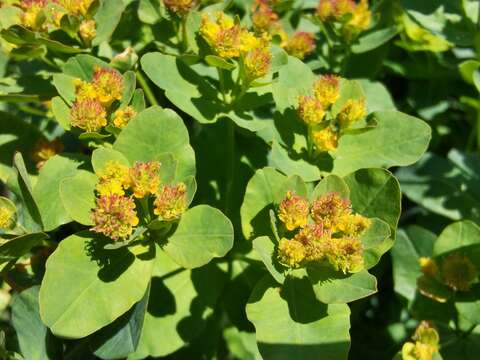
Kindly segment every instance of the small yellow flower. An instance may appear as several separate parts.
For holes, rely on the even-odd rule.
[[[331,151],[335,150],[338,146],[338,134],[333,130],[329,126],[321,130],[314,130],[312,133],[312,139],[318,151],[322,152],[325,151]]]
[[[97,98],[103,105],[107,107],[111,105],[115,100],[121,100],[123,95],[124,86],[123,82],[123,78],[119,72],[113,69],[95,66],[94,70],[92,83],[97,93]]]
[[[344,273],[353,273],[362,270],[364,266],[363,253],[364,248],[362,242],[357,237],[342,237],[340,238],[330,238],[325,256],[328,261],[333,268],[338,271],[342,271]]]
[[[308,55],[315,51],[315,37],[313,33],[305,32],[298,32],[291,38],[287,42],[284,48],[287,53],[302,60]]]
[[[74,15],[80,15],[84,16],[87,15],[88,11],[95,0],[57,0],[60,5],[71,14]]]
[[[88,100],[97,100],[98,96],[97,90],[96,88],[92,83],[86,82],[80,79],[75,79],[74,83],[75,87],[76,99],[77,101]]]
[[[347,37],[351,39],[351,38],[355,37],[363,31],[367,30],[370,26],[371,20],[372,15],[369,9],[368,0],[361,0],[355,7],[353,11],[351,19],[347,22],[345,30]]]
[[[443,259],[441,267],[443,280],[446,285],[456,291],[469,291],[473,282],[475,282],[478,276],[478,272],[475,266],[468,257],[457,253],[454,253]]]
[[[60,139],[56,139],[52,141],[49,141],[45,138],[41,138],[36,144],[33,150],[32,156],[33,160],[36,164],[38,169],[40,169],[48,159],[62,152],[64,148],[63,144]]]
[[[250,81],[260,78],[264,77],[268,73],[270,66],[272,57],[269,50],[266,48],[257,48],[250,51],[246,54],[244,59],[245,73],[246,78]]]
[[[309,205],[308,200],[298,195],[291,191],[288,191],[285,197],[282,201],[279,206],[278,217],[284,224],[287,230],[291,231],[297,228],[306,226],[308,218],[309,212]]]
[[[197,0],[163,0],[163,2],[165,6],[168,10],[173,12],[175,13],[184,14],[188,12],[197,4]]]
[[[335,8],[334,4],[332,0],[321,0],[318,6],[316,11],[316,15],[320,18],[321,21],[327,21],[331,19],[335,16]]]
[[[77,100],[73,105],[70,111],[71,121],[71,125],[79,128],[84,130],[88,132],[96,132],[100,130],[107,125],[106,110],[99,101],[91,99],[85,100]]]
[[[300,96],[299,101],[298,114],[301,120],[307,125],[312,126],[321,123],[325,116],[325,111],[322,104],[319,100],[314,97],[308,96]]]
[[[92,230],[96,232],[101,233],[108,237],[112,238],[113,240],[124,239],[131,235],[134,227],[138,225],[139,221],[136,212],[136,206],[134,201],[131,197],[127,197],[115,194],[114,194],[100,196],[96,201],[97,205],[92,214],[92,219],[95,225]]]
[[[355,100],[349,99],[338,115],[338,120],[340,125],[342,129],[348,129],[351,125],[365,117],[367,111],[366,108],[366,103],[365,99]]]
[[[322,195],[313,202],[310,213],[313,220],[318,224],[323,224],[324,228],[334,230],[339,221],[339,219],[346,215],[350,215],[352,211],[350,201],[341,197],[339,193],[333,192]]]
[[[157,215],[163,220],[167,221],[171,221],[176,219],[180,217],[187,209],[187,195],[186,191],[187,189],[185,183],[181,183],[175,186],[167,185],[162,186],[156,195],[156,198],[154,202],[155,207],[154,212]]]
[[[414,342],[408,342],[403,345],[402,350],[402,360],[432,360],[434,354],[439,351],[439,345],[440,339],[437,330],[429,323],[425,321],[422,321],[417,328],[413,337]]]
[[[305,249],[302,243],[295,240],[289,240],[282,238],[279,243],[278,250],[278,259],[280,263],[288,267],[292,268],[296,268],[300,266],[305,257]]]
[[[25,27],[35,31],[41,30],[44,22],[44,17],[42,14],[45,8],[48,4],[48,0],[23,0],[20,2],[20,6],[23,10],[23,13],[21,15],[21,19],[22,23]]]
[[[9,207],[5,206],[2,204],[0,204],[0,230],[6,230],[10,229],[13,225],[14,224],[15,212]]]
[[[356,237],[362,234],[368,229],[372,222],[371,220],[362,216],[358,214],[347,214],[340,216],[334,228],[334,232],[341,232],[347,236],[351,236]]]
[[[86,43],[90,43],[95,37],[96,35],[96,22],[93,20],[85,20],[81,22],[79,29],[79,33],[81,37]]]
[[[99,180],[96,187],[96,191],[101,195],[107,195],[111,194],[124,195],[126,189],[130,186],[129,168],[117,161],[111,161],[108,161],[105,167],[99,174]]]
[[[129,122],[129,121],[137,115],[136,111],[131,106],[127,106],[116,111],[114,115],[113,123],[116,127],[120,128],[124,128]]]
[[[314,94],[316,98],[320,101],[325,108],[328,108],[336,102],[340,96],[340,77],[333,75],[323,75],[320,79],[315,82],[314,87]]]
[[[433,259],[426,257],[420,257],[418,260],[422,273],[427,276],[435,278],[438,275],[439,271],[438,267],[436,263]]]
[[[130,175],[130,184],[135,197],[138,198],[143,198],[150,194],[156,194],[160,185],[160,175],[159,177],[160,163],[157,161],[151,161],[147,162],[136,162],[130,170],[129,177]]]

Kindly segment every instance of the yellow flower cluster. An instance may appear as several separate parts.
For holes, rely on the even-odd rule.
[[[14,222],[14,217],[15,213],[12,210],[12,209],[6,206],[0,205],[0,230],[7,230],[12,227],[12,226]]]
[[[433,355],[439,351],[439,345],[440,339],[437,330],[428,322],[422,321],[417,328],[412,338],[413,342],[407,342],[403,345],[401,353],[402,355],[402,360],[433,360]]]
[[[70,111],[71,125],[79,128],[88,132],[98,132],[108,124],[108,113],[112,104],[116,101],[121,100],[123,94],[124,86],[122,75],[113,69],[96,66],[93,73],[92,81],[89,82],[78,79],[75,82],[76,99]],[[117,110],[113,116],[113,125],[120,128],[126,125],[136,114],[132,107],[127,107]]]
[[[277,36],[280,40],[280,45],[287,53],[300,59],[304,59],[308,55],[315,51],[315,38],[313,33],[305,32],[301,31],[296,33],[291,37],[287,34],[279,20],[279,15],[273,10],[269,0],[254,0],[252,7],[252,22],[255,32],[262,34],[268,34],[272,37]]]
[[[304,198],[290,191],[279,205],[278,216],[288,231],[300,230],[290,239],[284,238],[280,241],[277,252],[279,262],[290,268],[297,268],[312,262],[323,262],[328,264],[336,270],[345,273],[359,272],[363,267],[363,245],[359,237],[370,227],[371,220],[360,215],[353,213],[350,202],[336,193],[329,193],[319,197],[311,204]]]
[[[139,223],[139,218],[136,211],[135,199],[143,199],[150,195],[155,196],[154,203],[155,207],[154,212],[161,220],[170,221],[177,219],[185,212],[187,207],[186,186],[182,183],[175,186],[171,185],[160,186],[160,165],[159,161],[137,162],[131,167],[124,165],[117,161],[109,161],[99,173],[96,188],[97,196],[96,207],[92,212],[92,219],[94,223],[93,231],[101,233],[115,240],[124,239],[131,235],[134,229]]]
[[[425,257],[419,258],[419,263],[423,274],[428,277],[433,278],[449,287],[455,291],[465,292],[470,290],[472,285],[478,278],[478,271],[476,267],[468,257],[458,253],[453,253],[440,260],[437,260]]]
[[[33,161],[35,162],[38,169],[40,169],[44,165],[46,161],[57,154],[61,153],[64,148],[63,143],[58,139],[52,140],[54,141],[49,141],[44,138],[40,138],[42,139],[38,140],[34,147],[32,154]]]
[[[22,25],[34,31],[48,31],[60,28],[61,20],[65,15],[77,17],[78,22],[78,33],[83,40],[88,44],[96,35],[96,23],[93,19],[90,10],[95,0],[21,0],[17,5],[23,10],[20,17]]]
[[[245,66],[246,78],[250,81],[265,76],[269,70],[272,56],[269,50],[269,44],[270,38],[265,36],[258,36],[237,24],[234,21],[231,17],[222,12],[218,12],[214,15],[208,14],[203,15],[200,29],[200,33],[205,40],[216,55],[225,59],[240,58],[244,61]]]
[[[299,118],[308,126],[311,139],[318,152],[327,151],[331,151],[337,148],[341,130],[347,129],[366,116],[366,103],[365,99],[348,99],[334,119],[331,113],[329,113],[333,105],[340,99],[340,85],[341,79],[334,75],[323,75],[314,83],[312,91],[313,96],[307,95],[300,96],[298,100],[298,112]]]
[[[339,25],[341,33],[347,41],[350,41],[357,37],[360,33],[368,29],[371,23],[372,15],[367,0],[361,0],[357,3],[352,0],[320,0],[316,13],[319,19],[323,22],[332,22]]]

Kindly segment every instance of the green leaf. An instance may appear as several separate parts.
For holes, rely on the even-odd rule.
[[[342,79],[340,85],[340,96],[338,100],[333,104],[331,110],[333,115],[336,116],[343,108],[349,99],[356,100],[360,100],[365,98],[365,93],[359,81],[353,80]]]
[[[60,183],[66,178],[74,176],[77,172],[78,163],[70,159],[57,155],[47,161],[42,168],[39,174],[37,182],[33,190],[33,196],[37,204],[43,223],[45,231],[50,231],[73,220],[67,213],[60,198]]]
[[[377,282],[376,278],[365,270],[351,274],[343,274],[330,268],[321,266],[323,267],[316,267],[308,268],[308,277],[313,286],[313,290],[317,299],[323,303],[330,304],[342,304],[354,301],[371,295],[377,292]]]
[[[127,106],[130,102],[131,101],[135,91],[136,87],[136,77],[135,72],[131,71],[127,71],[123,76],[124,82],[124,89],[122,98],[120,104],[121,107]]]
[[[343,179],[335,175],[329,175],[320,181],[314,189],[310,197],[311,200],[314,200],[321,196],[325,194],[332,193],[332,192],[337,193],[342,197],[346,199],[350,199],[350,191],[347,185]]]
[[[434,245],[433,252],[433,256],[439,256],[463,248],[480,245],[480,227],[471,221],[466,220],[454,223],[446,227],[439,236]]]
[[[276,254],[275,251],[275,246],[271,239],[267,236],[263,236],[257,238],[253,240],[253,248],[257,253],[269,272],[277,282],[281,284],[284,282],[285,278],[281,270],[281,266],[274,258]]]
[[[75,221],[83,225],[94,225],[91,216],[92,209],[96,207],[95,200],[95,189],[98,179],[96,175],[84,170],[80,170],[72,177],[65,178],[60,184],[60,196],[63,207],[71,218]]]
[[[93,56],[85,54],[81,54],[76,56],[69,59],[65,64],[63,68],[63,72],[67,75],[74,78],[78,78],[85,81],[91,81],[93,76],[94,68],[96,66],[104,67],[108,67],[107,63]]]
[[[109,161],[114,161],[118,162],[123,165],[130,167],[131,165],[127,158],[120,152],[108,147],[99,147],[93,151],[92,156],[92,160],[91,160],[94,171],[98,176],[104,169]]]
[[[171,110],[158,107],[152,107],[137,115],[121,132],[114,144],[113,149],[122,153],[129,161],[131,165],[136,161],[143,161],[160,160],[165,153],[171,153],[178,162],[175,177],[175,181],[181,181],[187,177],[195,174],[195,155],[189,143],[189,137],[188,132],[182,120],[176,113]]]
[[[53,75],[53,80],[52,82],[61,97],[68,105],[72,105],[76,98],[75,83],[76,78],[62,73]]]
[[[212,55],[208,55],[205,57],[205,61],[210,65],[221,69],[229,70],[230,71],[236,68],[236,65],[227,61],[224,59],[218,56]]]
[[[247,360],[262,360],[261,356],[258,349],[254,333],[246,332],[240,332],[236,327],[232,327],[225,330],[223,334],[227,345],[228,350],[238,359]]]
[[[474,60],[468,60],[463,62],[459,65],[459,67],[460,73],[463,79],[470,84],[474,85],[474,75],[480,68],[480,61]]]
[[[70,109],[66,103],[62,99],[62,98],[57,96],[53,98],[51,103],[52,105],[52,111],[55,118],[58,123],[62,126],[64,130],[69,131],[71,128],[71,122]]]
[[[31,249],[42,244],[44,240],[48,239],[48,235],[40,232],[41,233],[33,233],[22,235],[3,241],[0,245],[0,264],[4,264],[13,260],[15,260],[29,253]]]
[[[409,165],[419,160],[427,148],[431,138],[431,129],[426,123],[418,119],[396,111],[382,111],[371,114],[371,120],[376,122],[377,126],[368,131],[358,134],[346,134],[340,138],[338,149],[330,154],[335,158],[332,173],[342,176],[361,168],[403,166]]]
[[[109,325],[96,333],[90,341],[91,347],[95,348],[94,355],[105,360],[112,360],[126,357],[130,354],[135,352],[139,343],[148,303],[150,292],[149,286],[142,300],[134,305],[132,309]]]
[[[205,328],[207,317],[212,314],[218,298],[222,291],[226,280],[225,275],[219,268],[211,264],[200,269],[190,270],[182,269],[162,252],[158,250],[151,285],[150,298],[139,344],[136,352],[128,359],[143,359],[149,356],[156,357],[166,356],[185,346],[185,344],[196,339]]]
[[[392,234],[389,224],[379,219],[374,218],[371,225],[361,237],[362,242],[364,246],[364,265],[367,270],[376,265],[380,260],[381,256],[387,252],[393,246],[391,238]]]
[[[14,227],[17,221],[17,210],[15,204],[9,199],[5,197],[1,196],[0,197],[0,208],[3,208],[8,209],[9,213],[13,215],[10,217],[11,221],[10,219],[11,224],[10,229]]]
[[[70,338],[82,338],[111,323],[123,314],[144,296],[152,273],[154,249],[140,245],[108,251],[104,250],[105,238],[86,232],[82,232],[64,239],[47,261],[45,275],[42,282],[40,293],[40,313],[43,321],[55,335]]]
[[[100,45],[102,43],[109,40],[120,21],[121,17],[126,5],[125,1],[111,0],[103,0],[100,4],[100,6],[94,17],[94,19],[97,25],[96,32],[96,37],[93,39],[92,44],[94,46]]]
[[[30,179],[26,169],[22,154],[17,152],[14,156],[14,166],[16,174],[16,184],[19,188],[21,197],[26,211],[23,212],[24,216],[24,226],[28,229],[34,231],[41,231],[44,227],[39,207],[34,196],[30,182]]]
[[[348,306],[344,304],[337,304],[329,305],[323,304],[316,299],[311,286],[307,279],[288,278],[283,287],[279,289],[270,277],[264,277],[256,286],[250,298],[246,309],[248,319],[255,325],[258,347],[264,360],[289,360],[293,359],[312,360],[322,359],[343,360],[347,358],[350,342],[349,330],[350,326],[349,319],[350,312]]]
[[[361,85],[367,99],[367,113],[377,112],[381,111],[385,111],[396,110],[396,107],[392,98],[388,90],[382,83],[365,79],[357,80]]]
[[[350,190],[350,198],[352,205],[354,211],[364,216],[371,218],[378,218],[384,221],[395,231],[401,212],[401,194],[399,184],[395,177],[389,171],[382,169],[361,169],[345,177],[344,179]]]
[[[12,324],[15,329],[21,353],[24,359],[41,360],[57,359],[62,357],[62,344],[49,333],[47,328],[42,322],[39,313],[38,296],[39,290],[39,286],[35,286],[18,293],[14,293],[12,305]]]
[[[408,168],[401,169],[396,173],[402,185],[402,190],[408,198],[433,212],[454,220],[467,219],[480,221],[480,194],[479,190],[480,179],[479,175],[480,165],[478,157],[474,155],[468,155],[452,149],[448,155],[448,160],[431,153],[426,154],[423,159],[413,166]]]
[[[233,245],[233,227],[230,221],[223,213],[216,209],[206,205],[200,205],[187,211],[181,218],[177,228],[173,234],[168,238],[168,242],[163,246],[163,250],[178,264],[183,267],[191,269],[205,265],[214,258],[222,257],[226,255]]]
[[[390,40],[398,34],[398,30],[397,26],[392,26],[378,30],[377,30],[361,36],[358,40],[359,41],[352,46],[352,53],[358,54],[370,51],[376,48],[381,46]]]

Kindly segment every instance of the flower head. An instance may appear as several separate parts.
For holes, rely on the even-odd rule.
[[[76,98],[77,101],[88,100],[97,100],[98,96],[96,87],[91,83],[84,81],[80,79],[77,79],[74,81]]]
[[[322,104],[319,100],[314,97],[308,96],[300,96],[299,101],[298,114],[301,120],[306,124],[310,126],[316,125],[320,123],[324,119],[325,115],[325,111]]]
[[[304,59],[308,55],[312,53],[315,49],[315,37],[313,33],[305,32],[297,32],[293,37],[288,40],[285,46],[285,51],[289,54],[300,59]]]
[[[273,26],[277,24],[278,20],[278,16],[269,5],[267,0],[255,0],[252,7],[252,21],[254,29],[259,32],[268,32]]]
[[[334,104],[340,96],[340,77],[333,75],[323,75],[318,79],[314,85],[314,94],[316,98],[320,101],[325,108],[327,108]]]
[[[361,0],[355,7],[350,18],[345,26],[344,33],[347,39],[351,39],[354,38],[363,31],[365,31],[370,26],[372,14],[369,8],[367,0]]]
[[[129,122],[132,118],[134,118],[137,114],[133,107],[131,106],[127,106],[125,107],[117,110],[114,114],[113,123],[116,127],[120,128],[124,128]]]
[[[270,51],[266,48],[255,48],[247,53],[245,56],[244,61],[246,77],[250,80],[258,79],[264,76],[268,73],[270,66],[272,57]]]
[[[160,183],[160,175],[159,177],[160,163],[157,161],[151,161],[147,162],[136,162],[130,170],[129,177],[130,175],[130,184],[135,197],[138,198],[142,198],[148,195],[157,193]]]
[[[443,259],[441,267],[443,280],[446,285],[456,291],[469,291],[472,284],[477,278],[478,272],[475,266],[468,257],[465,256],[458,253],[454,253]]]
[[[45,19],[42,15],[43,11],[48,4],[48,0],[21,0],[20,6],[23,10],[21,17],[22,24],[27,28],[34,30],[41,30]]]
[[[417,328],[413,337],[412,337],[415,342],[406,342],[402,348],[402,356],[403,360],[432,360],[434,354],[438,352],[440,339],[437,330],[429,323],[425,321],[422,321]]]
[[[165,6],[169,11],[180,14],[185,14],[189,12],[196,4],[198,0],[163,0]]]
[[[363,256],[363,250],[364,250],[362,242],[357,237],[341,237],[339,238],[330,238],[326,246],[325,256],[327,260],[334,269],[338,271],[342,271],[344,273],[352,273],[360,271],[364,267]]]
[[[320,20],[325,22],[335,17],[335,2],[331,0],[320,0],[320,1],[317,7],[316,13]]]
[[[123,82],[123,78],[119,72],[113,69],[96,66],[94,69],[92,84],[93,84],[96,90],[98,99],[104,106],[109,106],[113,101],[122,99],[123,92],[124,86]]]
[[[48,139],[41,138],[35,145],[32,156],[33,160],[36,164],[38,169],[39,169],[44,165],[46,161],[57,154],[61,153],[64,148],[63,143],[58,139],[51,141],[46,140]]]
[[[81,22],[79,29],[79,33],[81,37],[85,42],[89,43],[95,38],[96,34],[96,24],[95,20],[85,20]]]
[[[101,195],[96,201],[96,207],[92,213],[92,219],[95,226],[91,229],[96,232],[101,233],[115,240],[126,238],[133,233],[133,228],[138,225],[139,221],[136,212],[136,208],[134,200],[130,197],[126,197],[117,194]]]
[[[282,238],[279,243],[278,250],[278,259],[280,263],[286,266],[292,268],[298,268],[305,257],[305,249],[302,243],[295,240],[289,240]]]
[[[163,185],[160,189],[156,195],[156,198],[154,202],[155,207],[154,212],[157,215],[163,220],[169,221],[174,220],[180,217],[187,209],[187,195],[186,191],[187,189],[185,183],[181,183],[177,185]]]
[[[311,216],[315,223],[322,223],[325,228],[334,230],[340,220],[343,216],[351,214],[351,206],[350,201],[341,197],[339,193],[332,192],[321,196],[314,201],[311,208]]]
[[[358,214],[351,214],[347,213],[339,217],[334,227],[333,231],[337,232],[341,232],[347,236],[351,236],[356,237],[362,234],[368,229],[372,222],[371,220]]]
[[[15,213],[12,208],[9,207],[4,205],[5,204],[0,204],[0,230],[5,230],[9,229],[13,226],[15,218]]]
[[[128,167],[124,165],[117,161],[111,161],[108,161],[105,167],[99,174],[99,180],[96,187],[96,191],[101,195],[107,195],[111,194],[124,195],[126,190],[130,184],[129,171]]]
[[[95,0],[57,0],[60,5],[69,13],[75,15],[79,15],[86,16],[91,6]]]
[[[312,138],[315,145],[318,151],[330,151],[335,150],[338,146],[338,135],[331,127],[327,127],[320,130],[314,130],[312,133]]]
[[[107,125],[106,111],[102,104],[98,100],[90,99],[84,100],[77,100],[70,109],[71,125],[79,128],[84,130],[88,132],[96,132],[100,130]]]
[[[365,99],[355,100],[349,99],[338,115],[338,120],[341,128],[345,129],[351,126],[351,125],[365,117],[367,111],[366,108],[366,103]]]
[[[304,245],[305,251],[305,261],[311,262],[314,261],[321,261],[325,259],[325,254],[327,250],[328,250],[326,246],[331,236],[331,232],[325,229],[322,224],[309,224],[300,230],[295,236],[293,240],[297,241]]]
[[[288,191],[285,197],[282,201],[279,206],[279,210],[278,214],[279,218],[284,224],[287,229],[291,231],[299,227],[304,227],[307,223],[309,212],[309,205],[308,200],[298,195],[291,191]]]

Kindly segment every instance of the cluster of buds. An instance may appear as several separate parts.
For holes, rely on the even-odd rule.
[[[348,99],[343,106],[338,114],[335,117],[331,112],[332,106],[340,99],[340,87],[341,79],[334,75],[322,75],[314,84],[312,91],[313,95],[303,95],[298,98],[298,116],[307,126],[309,131],[310,137],[318,152],[329,151],[335,150],[338,145],[338,141],[342,131],[347,129],[365,117],[366,113],[366,103],[365,99]]]
[[[0,230],[4,231],[10,229],[14,225],[15,221],[15,213],[14,209],[8,206],[5,206],[5,204],[0,203]]]
[[[108,119],[112,118],[111,124],[119,128],[123,128],[136,114],[135,110],[129,106],[119,109],[112,114],[111,107],[114,102],[121,100],[123,93],[124,85],[122,75],[117,71],[112,69],[95,66],[92,81],[89,82],[78,79],[75,82],[76,99],[70,111],[71,125],[88,132],[97,132],[104,128],[109,123]]]
[[[289,233],[296,231],[290,239],[282,238],[278,247],[278,261],[287,267],[294,268],[304,266],[310,263],[327,263],[337,271],[348,273],[359,272],[363,267],[363,245],[359,237],[370,227],[371,220],[353,212],[350,201],[341,197],[338,193],[329,193],[319,197],[310,204],[306,198],[289,191],[280,204],[278,210],[278,217]]]
[[[413,342],[406,342],[403,346],[401,351],[403,360],[433,360],[433,355],[439,351],[439,344],[440,340],[438,332],[433,325],[426,321],[422,321],[418,326],[412,338]]]
[[[177,219],[187,210],[187,197],[185,184],[181,183],[177,185],[161,185],[160,172],[160,165],[159,161],[137,162],[131,167],[124,165],[117,161],[109,161],[98,175],[99,178],[96,187],[97,198],[96,207],[92,212],[92,219],[94,223],[93,231],[101,233],[115,240],[127,238],[133,233],[134,229],[139,223],[139,218],[135,202],[145,198],[148,203],[150,195],[154,197],[153,203],[155,207],[154,212],[162,221],[172,221]]]
[[[34,163],[35,161],[37,169],[41,169],[47,160],[58,154],[62,152],[64,148],[64,146],[60,139],[56,139],[51,142],[44,138],[40,138],[42,139],[38,140],[33,149],[32,156]]]
[[[171,12],[179,15],[182,16],[186,14],[196,6],[198,1],[196,0],[163,0],[163,3],[166,8]]]
[[[96,36],[96,23],[93,19],[93,15],[90,10],[93,9],[94,0],[22,0],[17,4],[23,10],[20,17],[22,25],[29,29],[36,31],[47,31],[57,29],[61,27],[61,21],[64,16],[77,17],[78,28],[76,30],[78,34],[86,44],[90,44],[92,39]]]
[[[290,37],[283,28],[282,24],[279,20],[279,16],[273,9],[273,2],[268,0],[257,0],[253,2],[252,11],[252,22],[255,32],[261,34],[267,34],[271,37],[278,37],[280,40],[280,45],[287,53],[300,59],[304,59],[308,55],[314,52],[316,47],[314,34],[312,33],[301,31],[294,34]]]
[[[354,39],[362,32],[366,30],[370,26],[372,15],[367,0],[361,0],[357,3],[353,0],[320,0],[316,13],[320,21],[332,23],[338,27],[341,34],[348,42]]]
[[[215,54],[225,59],[241,59],[244,64],[245,77],[247,82],[251,82],[255,79],[260,78],[266,75],[270,67],[272,57],[269,48],[269,37],[263,35],[259,36],[238,24],[230,17],[221,11],[213,15],[204,13],[200,29],[200,33]]]
[[[444,284],[455,291],[462,292],[466,292],[470,290],[472,285],[478,278],[478,271],[476,267],[467,256],[457,253],[453,253],[439,260],[437,260],[425,257],[420,257],[419,262],[422,273],[426,276],[434,279]]]

